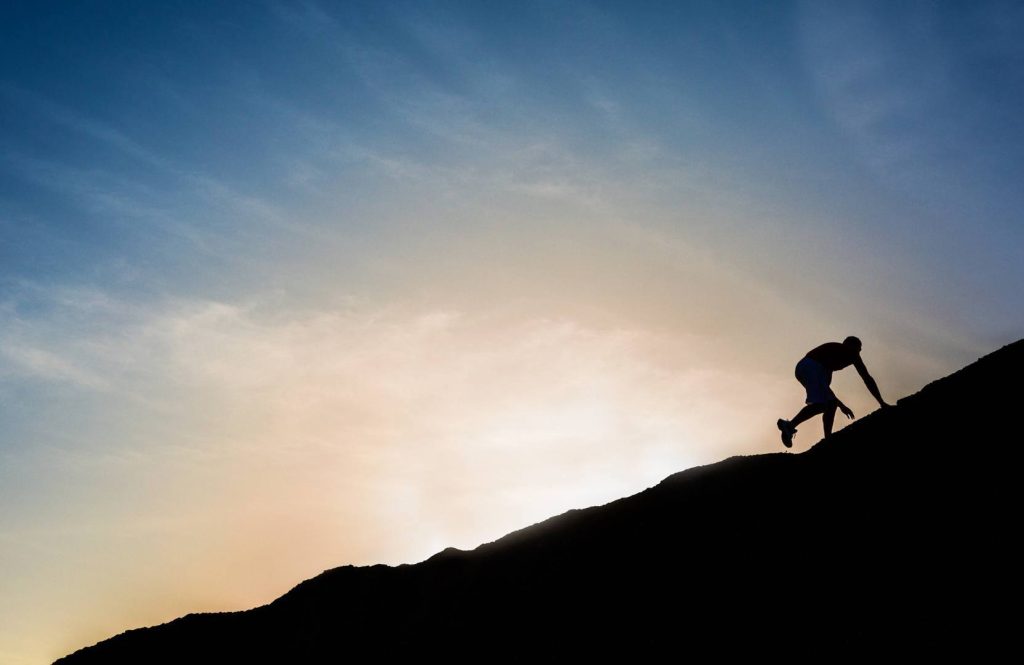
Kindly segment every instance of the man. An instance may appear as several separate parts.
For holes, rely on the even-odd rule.
[[[813,349],[796,365],[795,376],[807,391],[806,404],[792,420],[778,419],[777,424],[785,447],[791,447],[793,435],[797,432],[796,426],[818,414],[822,414],[825,438],[831,435],[836,408],[852,420],[855,414],[834,394],[830,387],[832,372],[846,368],[852,364],[860,375],[869,391],[883,408],[891,406],[882,399],[876,383],[869,373],[860,357],[862,343],[857,337],[849,336],[842,343],[832,342],[826,343]]]

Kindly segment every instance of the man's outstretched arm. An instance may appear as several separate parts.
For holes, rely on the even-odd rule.
[[[855,416],[854,412],[837,397],[833,394],[837,405],[839,409],[844,415],[850,419],[853,419]]]
[[[858,358],[854,363],[856,370],[861,377],[872,396],[879,402],[880,406],[886,407],[890,405],[885,402],[880,393],[877,384],[866,368],[862,360]]]

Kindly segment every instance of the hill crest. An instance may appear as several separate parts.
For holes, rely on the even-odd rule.
[[[892,408],[867,415],[802,454],[781,453],[733,458],[673,474],[651,488],[601,506],[571,510],[470,550],[446,549],[417,564],[336,567],[303,582],[268,605],[241,612],[189,615],[159,626],[129,631],[56,661],[66,663],[246,661],[269,656],[319,660],[367,650],[377,654],[443,653],[488,654],[499,644],[527,651],[555,646],[596,656],[608,649],[665,647],[683,640],[725,648],[815,653],[838,647],[865,653],[892,643],[906,649],[940,651],[955,645],[994,648],[1007,619],[984,600],[1009,577],[1012,464],[989,462],[992,446],[1003,448],[1020,438],[1003,414],[1014,413],[1015,396],[999,385],[1024,367],[1024,340],[1019,340],[901,400]],[[800,623],[798,634],[778,628],[796,617]]]

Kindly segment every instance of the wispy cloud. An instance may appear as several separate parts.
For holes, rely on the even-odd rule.
[[[946,53],[934,26],[934,8],[919,3],[900,21],[899,42],[893,30],[884,26],[882,15],[864,7],[826,5],[808,2],[803,9],[802,23],[808,67],[837,123],[846,131],[868,166],[877,172],[884,182],[918,186],[926,168],[949,149],[950,138],[938,124],[951,91]]]
[[[51,101],[37,94],[5,85],[0,88],[0,95],[29,109],[55,124],[156,169],[161,174],[159,180],[99,159],[83,164],[81,159],[53,160],[26,154],[14,148],[7,149],[3,160],[6,165],[39,186],[64,194],[86,211],[98,215],[103,221],[115,221],[134,231],[143,225],[160,234],[171,234],[189,242],[194,250],[225,255],[229,253],[223,246],[223,231],[217,231],[210,218],[218,215],[231,221],[228,225],[286,227],[292,232],[304,228],[299,220],[291,219],[286,223],[282,210],[261,196],[241,191],[224,180],[206,173],[201,167],[176,162],[160,155],[113,126]],[[203,210],[203,219],[195,219],[197,210]]]
[[[174,170],[172,163],[156,152],[145,147],[135,140],[116,128],[86,116],[69,108],[51,101],[38,94],[7,84],[0,84],[0,95],[6,102],[26,107],[34,113],[41,114],[53,123],[73,132],[81,134],[135,159],[144,164],[163,170]]]
[[[10,375],[44,379],[61,382],[68,382],[89,388],[100,389],[107,387],[107,382],[97,375],[77,367],[73,363],[57,354],[44,349],[4,341],[0,341],[0,355],[9,363],[8,380],[10,380]]]
[[[221,463],[236,464],[245,459],[333,459],[343,477],[356,472],[362,484],[403,477],[413,484],[428,483],[434,467],[463,466],[477,487],[530,482],[531,469],[555,469],[584,460],[592,472],[579,490],[593,493],[595,478],[609,472],[620,483],[649,482],[727,442],[732,445],[752,432],[744,427],[727,434],[712,423],[743,383],[730,367],[714,365],[711,339],[671,340],[637,329],[588,329],[570,320],[532,319],[497,308],[489,311],[419,310],[406,304],[386,308],[314,311],[286,316],[261,311],[258,301],[246,305],[180,300],[156,308],[119,305],[97,296],[91,312],[115,323],[107,327],[78,313],[19,323],[19,339],[4,342],[4,358],[21,373],[102,392],[116,420],[135,423],[122,431],[122,443],[64,451],[69,455],[92,455],[124,445],[160,459],[194,450],[199,464],[208,464],[212,453]],[[175,429],[167,430],[169,416],[181,419]],[[509,477],[509,470],[520,466],[522,477]],[[483,501],[483,496],[464,496],[462,501]],[[29,348],[25,338],[39,340]]]

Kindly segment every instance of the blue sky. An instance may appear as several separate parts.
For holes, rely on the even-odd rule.
[[[635,492],[686,466],[779,448],[773,420],[800,405],[791,367],[811,345],[857,333],[884,395],[897,398],[1022,335],[1024,122],[1024,9],[1018,3],[634,2],[267,2],[240,3],[12,2],[0,7],[0,500],[0,563],[10,572],[0,608],[0,661],[38,663],[118,631],[194,611],[251,607],[334,564],[413,561],[449,545],[469,547],[551,514]],[[838,375],[836,387],[859,414],[874,408],[862,384]],[[813,445],[817,433],[800,432],[797,447]]]
[[[687,228],[688,238],[749,257],[782,225],[795,236],[792,252],[809,252],[798,237],[835,223],[852,243],[886,260],[958,277],[944,284],[964,307],[974,306],[977,291],[1013,291],[1003,276],[1014,264],[1019,159],[1023,136],[1016,108],[1021,95],[1020,49],[1013,37],[1022,18],[1012,4],[865,6],[842,10],[819,4],[708,3],[682,4],[487,3],[220,4],[181,3],[143,10],[126,2],[69,6],[22,3],[5,7],[2,200],[5,280],[78,281],[227,294],[251,288],[252,280],[286,280],[267,261],[267,245],[298,262],[304,262],[310,233],[357,243],[385,230],[381,219],[410,199],[436,199],[430,185],[388,168],[431,169],[447,185],[458,170],[573,168],[569,165],[507,163],[509,147],[521,141],[550,144],[608,179],[683,168],[694,172],[692,199],[721,208],[719,189],[748,204],[735,228]],[[631,147],[636,163],[622,162]]]

